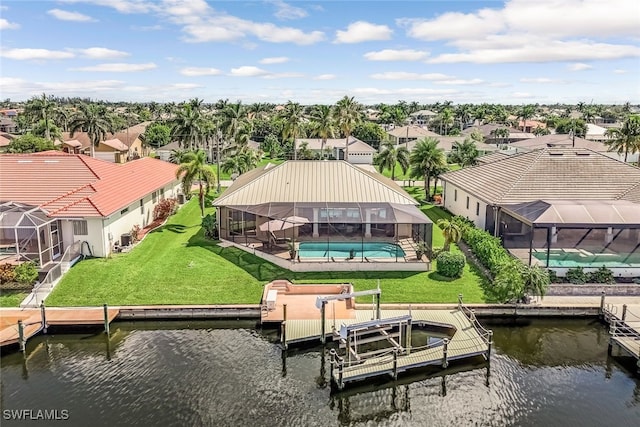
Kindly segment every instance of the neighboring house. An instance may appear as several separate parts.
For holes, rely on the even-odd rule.
[[[619,154],[614,151],[609,151],[609,147],[602,142],[589,140],[565,134],[551,134],[512,143],[508,147],[510,153],[518,153],[529,152],[540,149],[549,148],[557,148],[566,147],[581,148],[591,150],[620,161],[624,161],[624,154]],[[628,162],[637,162],[638,153],[634,154],[630,154],[627,159]]]
[[[376,172],[369,172],[344,161],[288,161],[276,166],[269,164],[241,175],[213,204],[218,210],[220,237],[273,262],[288,268],[310,271],[332,269],[383,269],[394,261],[393,270],[423,270],[429,267],[416,259],[412,249],[418,240],[431,245],[432,222],[417,208],[418,203],[397,184]],[[299,254],[295,264],[288,261],[286,241],[299,243]],[[351,249],[357,255],[348,258]]]
[[[438,113],[428,110],[420,110],[410,114],[411,124],[416,125],[422,126],[422,125],[426,126],[434,119],[438,116]]]
[[[84,253],[99,257],[109,256],[117,243],[124,244],[122,236],[130,232],[134,226],[145,227],[153,221],[153,209],[160,199],[177,197],[180,185],[175,175],[177,166],[151,158],[144,158],[123,164],[116,164],[82,155],[50,151],[33,154],[5,154],[0,157],[0,202],[3,206],[0,217],[0,239],[3,247],[9,248],[18,255],[37,261],[41,269],[45,269],[60,258],[67,248],[83,246]],[[18,213],[28,219],[17,224],[16,217]]]
[[[11,142],[16,136],[4,132],[0,132],[0,152],[5,151]]]
[[[155,152],[158,159],[168,162],[170,157],[173,150],[182,150],[180,143],[177,141],[175,141],[170,143],[156,149]]]
[[[510,155],[504,150],[493,151],[492,153],[480,156],[477,160],[478,165],[480,165],[492,163],[496,161],[502,160],[508,157]]]
[[[0,132],[13,133],[17,132],[17,125],[13,119],[8,117],[0,117]]]
[[[144,149],[140,135],[144,133],[146,129],[151,122],[145,122],[135,125],[114,134],[110,133],[107,134],[105,140],[101,141],[95,149],[95,156],[100,159],[116,163],[123,163],[130,160],[136,159],[144,155]],[[62,142],[73,140],[79,141],[83,146],[79,151],[88,155],[91,150],[91,141],[89,135],[85,132],[75,132],[72,138],[69,132],[62,133]]]
[[[454,136],[442,136],[438,135],[433,137],[431,137],[439,141],[438,146],[439,148],[443,149],[446,154],[451,153],[454,142],[462,143],[465,139],[470,137],[468,135]],[[498,151],[500,149],[494,145],[483,143],[474,142],[480,154]],[[406,150],[412,151],[419,140],[412,140],[407,143],[398,144],[395,146],[408,148]]]
[[[2,117],[15,118],[25,110],[21,109],[0,109],[0,116]]]
[[[412,125],[407,126],[397,127],[387,132],[389,139],[397,145],[428,137],[440,137],[440,135],[425,128],[418,126]]]
[[[326,152],[328,152],[330,157],[338,160],[346,160],[350,163],[355,164],[372,164],[376,151],[373,147],[355,137],[349,136],[349,158],[345,159],[345,148],[346,138],[337,138],[327,139],[324,147]],[[301,138],[296,140],[298,149],[303,143],[307,143],[307,147],[315,154],[320,156],[322,147],[322,138]]]
[[[532,133],[534,129],[539,128],[544,129],[548,128],[545,122],[543,122],[531,119],[527,119],[526,122],[526,127],[525,125],[525,121],[521,120],[518,123],[518,124],[517,128],[522,131],[520,132],[528,133]]]
[[[72,154],[80,154],[83,147],[81,142],[74,140],[59,141],[55,141],[55,146],[61,146],[61,151]]]
[[[502,144],[508,144],[517,141],[528,139],[535,138],[534,134],[526,132],[503,125],[493,124],[485,124],[478,126],[474,126],[467,128],[462,131],[462,135],[469,136],[473,133],[476,132],[480,133],[483,137],[486,144],[493,144],[497,145]],[[495,138],[492,132],[495,130],[505,128],[509,130],[509,136],[506,138]]]
[[[587,132],[584,139],[595,141],[604,141],[609,138],[605,135],[607,128],[602,127],[595,124],[587,123]]]
[[[446,173],[440,176],[443,186],[443,205],[453,214],[467,217],[479,227],[501,237],[505,247],[515,256],[531,264],[552,268],[562,275],[570,267],[598,268],[604,265],[613,270],[617,276],[635,277],[640,275],[640,169],[587,149],[568,147],[564,148],[547,148],[509,156],[501,160]]]

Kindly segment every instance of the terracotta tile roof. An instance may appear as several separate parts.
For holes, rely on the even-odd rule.
[[[82,155],[68,154],[54,151],[31,154],[7,154],[0,156],[0,201],[11,201],[40,206],[53,216],[64,217],[106,217],[160,188],[176,181],[175,174],[177,165],[150,158],[143,158],[123,164],[116,164]]]
[[[499,161],[446,173],[441,176],[442,180],[460,188],[490,204],[501,204],[520,203],[535,200],[610,200],[623,199],[633,201],[640,198],[633,190],[640,182],[640,169],[623,163],[591,150],[575,148],[547,148],[526,153],[513,155]]]
[[[140,134],[144,133],[146,129],[151,122],[145,122],[129,127],[129,128],[114,134],[110,133],[106,133],[106,140],[110,140],[117,139],[129,148],[133,144]],[[69,132],[62,132],[62,140],[65,141],[75,139],[82,143],[83,148],[90,148],[90,138],[86,132],[75,132],[72,138]]]

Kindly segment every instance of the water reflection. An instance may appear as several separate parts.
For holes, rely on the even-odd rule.
[[[271,332],[255,330],[253,323],[176,322],[116,324],[109,339],[103,334],[50,335],[29,340],[27,354],[13,353],[2,357],[2,392],[0,404],[3,409],[34,408],[34,401],[46,408],[68,409],[73,419],[91,421],[94,426],[141,424],[149,425],[282,426],[370,425],[413,426],[487,425],[508,426],[556,425],[563,419],[577,425],[635,425],[640,417],[640,381],[632,375],[627,359],[607,356],[607,337],[605,328],[587,321],[535,321],[527,324],[507,325],[493,324],[495,346],[491,364],[479,359],[478,363],[469,365],[453,364],[446,371],[424,370],[394,381],[374,381],[337,393],[329,387],[328,346],[283,353]]]

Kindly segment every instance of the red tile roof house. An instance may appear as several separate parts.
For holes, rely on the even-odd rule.
[[[37,261],[42,271],[50,270],[64,258],[65,251],[73,249],[88,256],[89,249],[92,256],[107,257],[114,249],[115,244],[136,225],[144,227],[153,221],[153,209],[160,199],[177,197],[180,187],[176,174],[177,165],[150,158],[143,158],[123,164],[116,164],[82,155],[50,151],[34,154],[0,154],[0,264],[4,255],[22,256]]]

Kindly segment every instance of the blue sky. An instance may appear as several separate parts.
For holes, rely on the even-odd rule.
[[[403,100],[427,103],[450,100],[456,103],[624,103],[640,104],[640,1],[632,0],[393,1],[311,1],[97,0],[63,0],[55,1],[3,0],[0,9],[0,99],[24,100],[41,93],[118,101],[180,101],[199,96],[210,103],[220,99],[279,103],[291,100],[304,104],[333,103],[346,94],[365,104]]]

